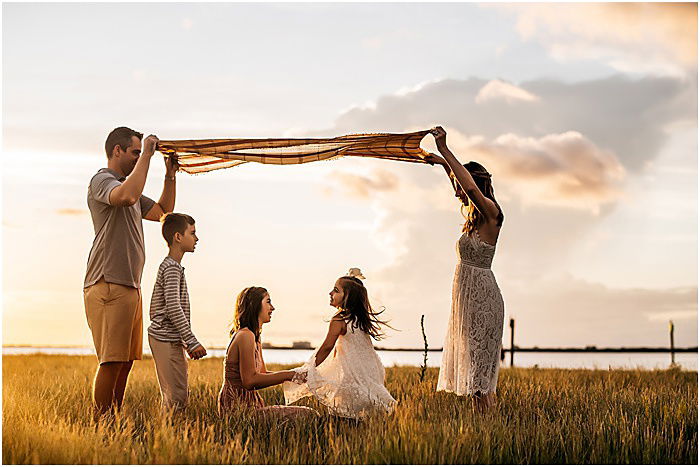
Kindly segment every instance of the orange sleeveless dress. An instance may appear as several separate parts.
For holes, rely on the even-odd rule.
[[[256,408],[263,408],[265,405],[263,400],[259,393],[255,390],[249,390],[244,387],[240,375],[240,364],[238,361],[234,363],[229,356],[229,350],[235,336],[235,333],[227,347],[226,356],[223,362],[223,384],[218,397],[218,411],[221,414],[241,406],[246,406]],[[255,356],[254,355],[256,370],[262,372],[262,357],[260,354],[260,347],[256,345]]]

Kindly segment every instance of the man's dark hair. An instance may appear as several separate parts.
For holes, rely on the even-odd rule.
[[[171,246],[173,241],[174,235],[176,233],[184,234],[189,224],[190,225],[194,225],[195,221],[192,217],[186,214],[176,213],[166,213],[161,217],[162,229],[162,234],[168,245]]]
[[[143,134],[127,127],[118,127],[111,131],[108,136],[105,144],[105,148],[108,159],[112,157],[112,153],[115,146],[118,145],[125,152],[131,143],[131,138],[135,135],[140,141],[143,137]]]

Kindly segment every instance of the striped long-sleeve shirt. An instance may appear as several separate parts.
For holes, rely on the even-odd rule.
[[[174,259],[168,256],[160,264],[150,304],[150,316],[151,324],[148,328],[148,334],[159,341],[170,342],[182,342],[189,351],[200,345],[192,332],[190,321],[190,308],[189,297],[183,267]]]

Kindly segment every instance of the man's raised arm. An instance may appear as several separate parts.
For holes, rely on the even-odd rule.
[[[179,168],[179,165],[175,156],[165,157],[166,172],[163,190],[158,202],[149,210],[144,217],[146,220],[159,221],[162,215],[169,212],[173,212],[175,204],[176,192],[176,174]]]
[[[145,140],[143,145],[144,149],[131,173],[122,184],[111,191],[109,197],[109,204],[115,206],[129,206],[134,204],[139,201],[145,185],[151,158],[154,153],[158,138],[153,135],[149,135]]]

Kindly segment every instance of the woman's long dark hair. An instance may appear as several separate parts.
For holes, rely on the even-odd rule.
[[[498,227],[502,225],[504,218],[502,210],[496,199],[491,181],[491,175],[484,166],[476,162],[472,161],[463,166],[468,170],[477,186],[483,195],[494,202],[499,211],[497,222]],[[474,232],[483,221],[483,216],[470,199],[467,205],[463,204],[461,209],[466,221],[463,227],[463,231],[470,235]],[[459,185],[457,181],[453,179],[453,185],[456,191]],[[466,216],[463,211],[463,207],[467,207]]]
[[[363,283],[359,278],[352,276],[342,276],[339,280],[344,293],[343,302],[338,313],[336,316],[346,321],[354,328],[358,328],[369,335],[376,340],[382,339],[384,335],[380,328],[382,324],[390,327],[388,323],[377,318],[384,310],[375,312],[370,305],[367,291]]]
[[[260,342],[261,330],[259,324],[259,315],[262,308],[262,301],[264,296],[268,293],[265,288],[252,286],[244,289],[238,295],[235,306],[233,325],[230,331],[231,338],[234,333],[243,328],[247,328],[254,333],[256,342]]]

